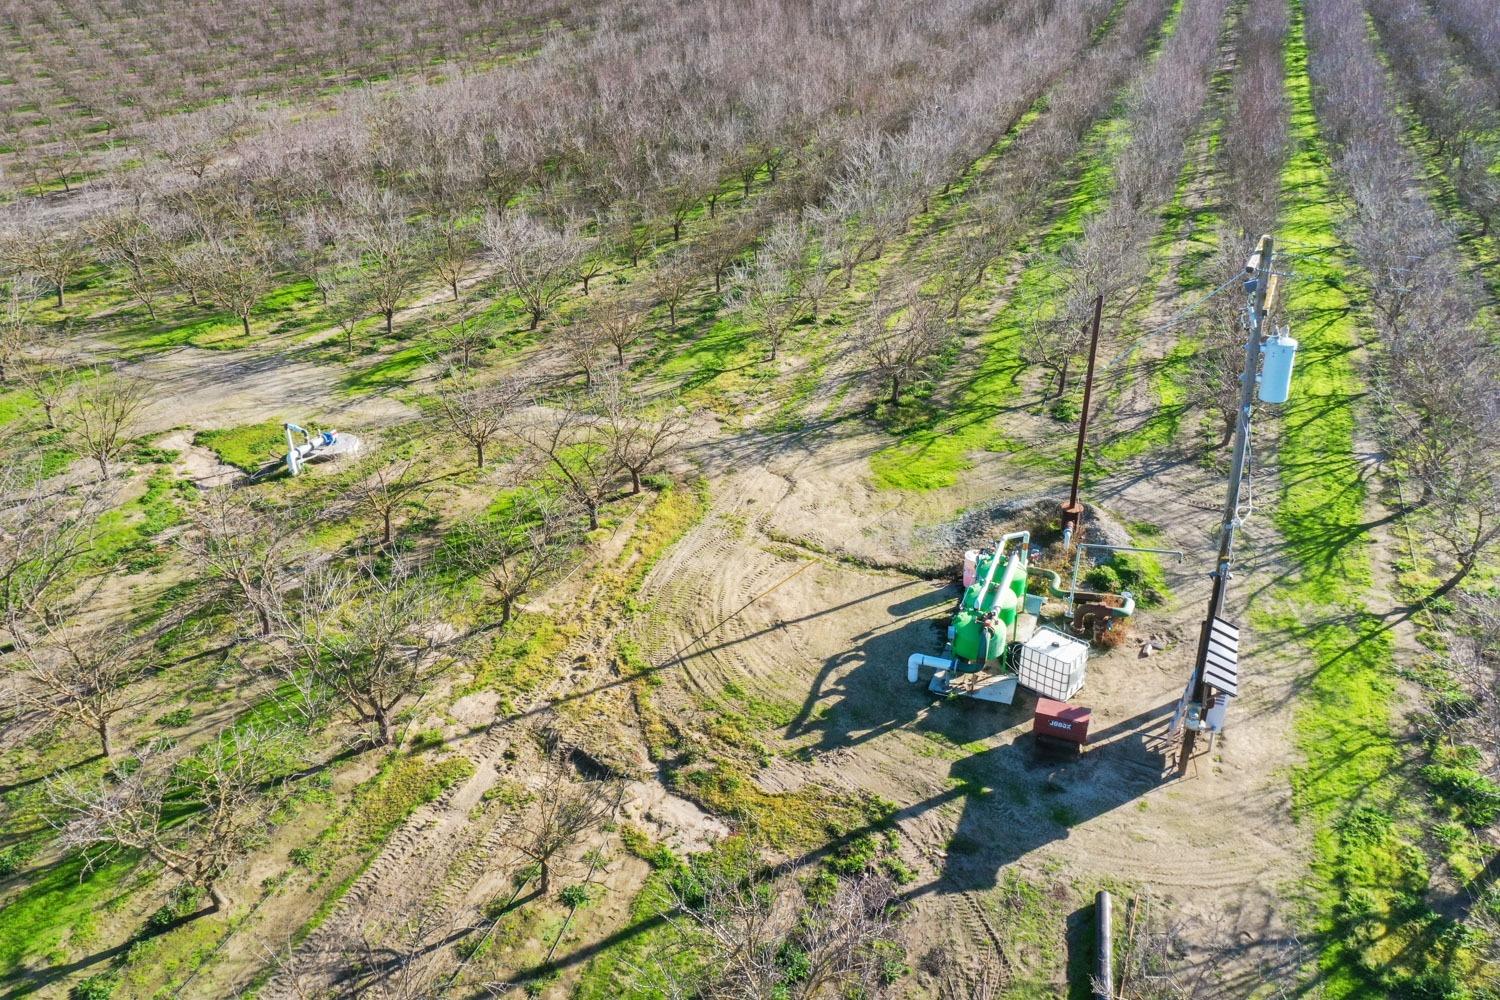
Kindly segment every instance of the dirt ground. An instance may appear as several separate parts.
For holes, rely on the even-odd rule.
[[[278,418],[300,422],[316,419],[355,426],[414,416],[416,411],[384,395],[351,397],[340,394],[339,385],[347,372],[335,367],[318,365],[288,357],[281,351],[255,348],[238,351],[218,351],[184,347],[150,357],[129,367],[129,372],[148,381],[153,387],[152,399],[139,423],[145,432],[160,432],[186,426],[198,430],[226,428]]]

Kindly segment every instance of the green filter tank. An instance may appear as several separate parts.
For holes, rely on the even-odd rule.
[[[975,582],[967,588],[954,621],[953,651],[959,672],[975,672],[1003,655],[1009,640],[1013,636],[1016,616],[1024,598],[1026,574],[1026,551],[1022,545],[1007,557],[998,552],[982,556],[977,561]]]

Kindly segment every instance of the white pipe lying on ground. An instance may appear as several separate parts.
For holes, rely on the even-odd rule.
[[[908,658],[907,674],[909,683],[916,683],[918,679],[919,667],[928,666],[945,670],[953,667],[953,661],[939,656],[932,656],[927,654],[915,653]]]

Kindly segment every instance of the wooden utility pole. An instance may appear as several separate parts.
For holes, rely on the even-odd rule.
[[[1061,523],[1066,537],[1071,538],[1080,525],[1083,506],[1079,498],[1081,478],[1081,468],[1086,442],[1086,437],[1091,405],[1091,396],[1102,316],[1102,294],[1095,297],[1090,337],[1090,345],[1085,379],[1082,405],[1069,500],[1062,507]]]

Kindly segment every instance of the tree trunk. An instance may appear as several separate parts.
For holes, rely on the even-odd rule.
[[[104,719],[97,722],[97,731],[100,741],[101,752],[106,760],[113,760],[113,741],[108,720]]]
[[[709,196],[707,200],[709,209],[709,214],[710,218],[716,218],[716,203],[719,196],[716,192]]]
[[[534,309],[530,311],[530,320],[528,330],[532,331],[536,330],[542,317],[542,311]]]
[[[501,609],[500,619],[498,624],[500,629],[504,629],[509,623],[513,614],[513,610],[514,598],[510,596],[501,597],[500,605]]]
[[[388,509],[382,514],[383,529],[382,546],[390,546],[392,539],[392,511]]]
[[[597,530],[600,526],[597,502],[589,501],[586,505],[587,514],[588,514],[590,530]]]
[[[249,338],[251,335],[250,321],[248,312],[241,315],[242,323],[242,329],[245,337]]]
[[[1057,395],[1060,399],[1066,392],[1069,369],[1071,358],[1066,356],[1062,362],[1059,372],[1059,379]]]
[[[107,456],[101,454],[95,456],[96,461],[100,469],[102,480],[107,481],[110,479],[110,475]]]
[[[212,911],[217,913],[228,907],[228,900],[223,893],[216,882],[211,882],[205,886],[210,898]]]
[[[382,707],[376,709],[375,718],[379,732],[380,746],[391,746],[394,741],[394,733],[392,721],[388,710]]]
[[[64,291],[63,282],[59,280],[56,287],[56,307],[60,310],[64,308]]]
[[[892,406],[896,406],[899,402],[900,380],[899,375],[893,374],[891,377],[891,392],[889,401]]]
[[[458,280],[455,276],[450,283],[454,301],[456,302],[460,300],[460,297],[458,285]]]
[[[722,293],[722,278],[723,270],[720,268],[716,268],[714,272],[715,290],[716,295]]]
[[[1435,590],[1428,596],[1427,601],[1431,601],[1445,596],[1453,590],[1469,576],[1477,562],[1477,558],[1466,561],[1461,560],[1456,571]]]
[[[633,467],[629,469],[632,482],[632,488],[631,492],[633,496],[641,492],[641,487],[640,470]]]
[[[592,276],[585,272],[582,276],[582,291],[585,296],[589,295],[589,284]]]
[[[673,231],[673,238],[674,242],[680,240],[681,232],[682,220],[674,218],[672,225]]]
[[[393,336],[393,317],[394,309],[385,309],[383,312],[385,323],[385,331],[388,338]]]
[[[669,329],[676,331],[676,313],[677,303],[674,301],[668,303],[669,305]]]

